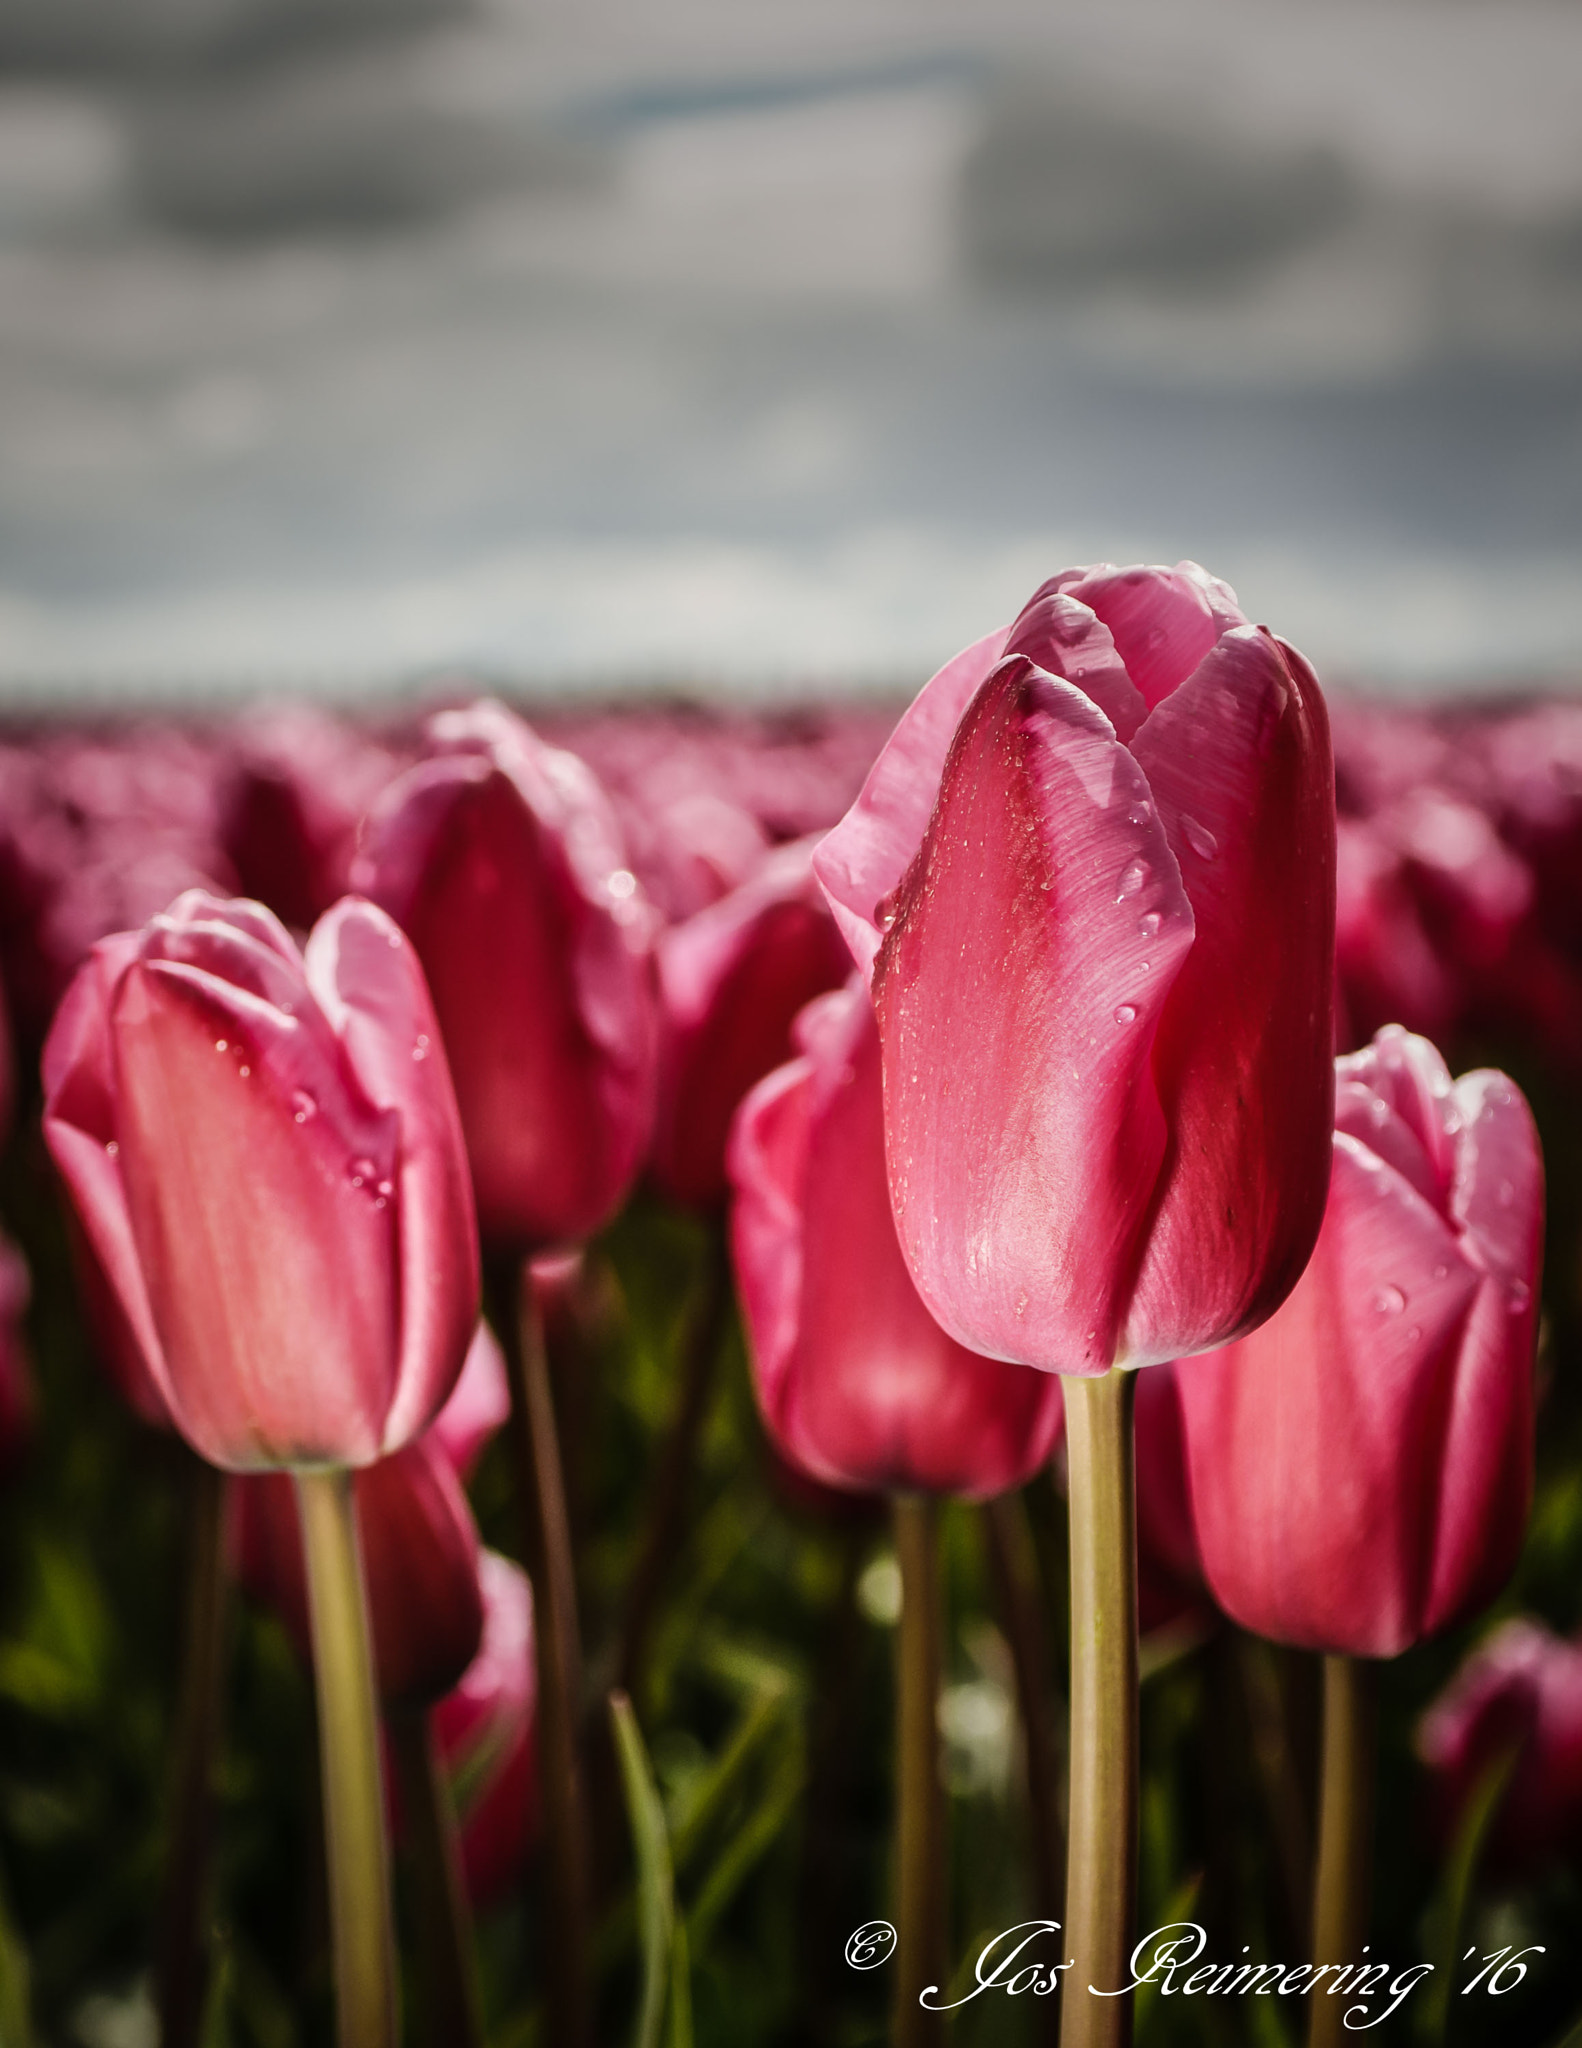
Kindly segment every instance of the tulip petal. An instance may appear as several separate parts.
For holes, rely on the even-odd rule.
[[[1187,1442],[1194,1520],[1206,1578],[1219,1604],[1242,1625],[1281,1642],[1352,1655],[1392,1656],[1419,1637],[1428,1600],[1456,1351],[1462,1342],[1478,1285],[1449,1228],[1414,1188],[1347,1134],[1334,1138],[1333,1181],[1324,1226],[1310,1264],[1287,1301],[1259,1331],[1213,1354],[1180,1362],[1176,1369]]]
[[[44,1137],[73,1202],[83,1232],[93,1276],[103,1287],[131,1340],[129,1345],[111,1345],[110,1369],[124,1376],[146,1376],[150,1387],[135,1389],[135,1403],[148,1420],[169,1414],[171,1394],[162,1345],[156,1328],[133,1231],[119,1159],[113,1054],[108,1027],[113,990],[139,948],[136,934],[122,934],[101,942],[60,1003],[43,1055]]]
[[[1072,682],[1107,716],[1121,741],[1129,743],[1150,708],[1128,674],[1109,630],[1087,606],[1065,592],[1058,577],[1041,587],[1013,624],[1005,640],[1004,655],[1024,655],[1034,666]]]
[[[440,1699],[460,1680],[480,1648],[484,1620],[479,1578],[479,1540],[473,1517],[456,1475],[440,1450],[421,1438],[356,1474],[356,1496],[381,1695],[387,1701]]]
[[[1096,614],[1110,633],[1131,681],[1151,711],[1180,686],[1195,670],[1227,630],[1248,625],[1231,589],[1193,562],[1184,561],[1172,569],[1156,566],[1118,568],[1105,564],[1065,572],[1052,583]]]
[[[1012,658],[995,670],[960,722],[930,824],[875,965],[874,990],[884,1044],[885,1104],[892,1202],[912,1278],[935,1316],[968,1349],[1061,1372],[1101,1373],[1114,1362],[1140,1238],[1168,1139],[1152,1070],[1158,1021],[1192,945],[1192,911],[1146,779],[1103,715],[1077,687]]]
[[[510,1411],[510,1394],[503,1354],[487,1322],[480,1321],[453,1391],[432,1424],[428,1436],[440,1448],[462,1481],[469,1479],[487,1442],[507,1421]]]
[[[1543,1165],[1536,1129],[1522,1096],[1502,1074],[1480,1069],[1455,1082],[1452,1101],[1459,1115],[1450,1213],[1463,1226],[1465,1254],[1485,1269],[1456,1369],[1445,1433],[1444,1465],[1456,1482],[1443,1490],[1435,1535],[1435,1569],[1424,1626],[1431,1631],[1479,1608],[1496,1594],[1516,1564],[1532,1498],[1534,1451],[1532,1370],[1543,1225]]]
[[[962,713],[1001,655],[1006,634],[1003,629],[985,636],[949,661],[922,690],[903,715],[870,772],[855,803],[817,849],[813,865],[854,960],[871,984],[874,960],[883,937],[885,900],[898,888],[916,854],[933,810],[947,754]]]
[[[1429,1180],[1422,1190],[1434,1206],[1443,1210],[1454,1170],[1455,1132],[1461,1118],[1454,1105],[1451,1078],[1442,1056],[1430,1041],[1393,1023],[1383,1026],[1368,1045],[1336,1061],[1337,1084],[1359,1083],[1387,1108],[1384,1119],[1372,1112],[1390,1150],[1407,1158],[1414,1143],[1422,1163],[1408,1174],[1415,1181],[1425,1170]],[[1367,1131],[1356,1133],[1377,1151],[1385,1150]]]
[[[1159,1094],[1172,1140],[1125,1329],[1128,1358],[1140,1364],[1200,1349],[1254,1326],[1282,1300],[1306,1264],[1322,1217],[1334,1099],[1332,1052],[1334,853],[1333,782],[1324,701],[1303,662],[1260,629],[1231,631],[1142,725],[1131,747],[1151,786],[1195,916],[1196,938],[1163,1012],[1155,1057]]]
[[[394,1205],[399,1228],[400,1344],[395,1387],[385,1424],[384,1448],[400,1445],[424,1430],[454,1386],[476,1328],[480,1277],[467,1156],[453,1090],[439,1047],[439,1029],[417,957],[396,923],[370,903],[346,897],[318,922],[304,955],[307,982],[370,1102],[398,1120],[399,1165]]]
[[[290,1016],[186,966],[137,961],[122,976],[112,1016],[117,1062],[120,1159],[131,1223],[165,1357],[171,1404],[184,1433],[210,1461],[236,1471],[266,1464],[365,1463],[378,1455],[395,1351],[392,1222],[386,1194],[394,1161],[394,1120],[359,1102],[322,1020]]]

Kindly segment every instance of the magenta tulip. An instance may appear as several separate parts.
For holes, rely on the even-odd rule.
[[[435,1735],[455,1797],[466,1886],[474,1903],[483,1906],[502,1896],[516,1880],[537,1833],[538,1795],[533,1599],[526,1573],[494,1552],[484,1551],[479,1565],[484,1608],[483,1640],[476,1656],[454,1690],[433,1709]]]
[[[1061,1425],[1059,1382],[964,1350],[939,1327],[918,1297],[901,1256],[885,1184],[879,1038],[866,992],[857,984],[809,1004],[796,1024],[801,1056],[760,1082],[741,1106],[730,1148],[733,1250],[762,1413],[780,1451],[817,1481],[864,1491],[951,1493],[980,1499],[1021,1484],[1048,1455]]]
[[[347,898],[318,923],[303,952],[262,906],[190,892],[141,931],[99,944],[63,1002],[45,1051],[45,1133],[82,1225],[165,1408],[201,1455],[228,1470],[367,1464],[400,1448],[426,1429],[454,1385],[477,1321],[478,1253],[461,1127],[418,959],[395,925],[374,906]]]
[[[1508,1620],[1472,1653],[1420,1724],[1418,1747],[1433,1781],[1437,1817],[1445,1837],[1452,1838],[1488,1775],[1504,1766],[1510,1774],[1489,1835],[1489,1861],[1510,1875],[1531,1871],[1558,1856],[1582,1854],[1582,1645],[1556,1635],[1534,1619]]]
[[[652,1120],[656,1040],[650,949],[652,916],[627,862],[611,806],[589,771],[573,756],[548,746],[502,705],[482,703],[431,721],[432,755],[390,786],[368,821],[353,880],[402,925],[424,965],[454,1076],[485,1240],[508,1247],[581,1240],[615,1213],[641,1162]]]
[[[881,1029],[890,1187],[906,1260],[923,1298],[952,1335],[978,1352],[1087,1376],[1209,1347],[1256,1326],[1290,1290],[1310,1254],[1321,1216],[1331,1117],[1334,807],[1326,712],[1311,670],[1286,644],[1246,622],[1227,587],[1186,563],[1175,569],[1076,569],[1050,579],[1011,626],[958,655],[925,687],[892,735],[857,801],[814,860],[856,959],[869,975]]]
[[[1219,1604],[1244,1626],[1279,1641],[1348,1656],[1389,1657],[1487,1603],[1510,1572],[1521,1544],[1532,1484],[1534,1331],[1542,1233],[1543,1175],[1536,1133],[1524,1098],[1501,1073],[1474,1071],[1453,1082],[1433,1046],[1393,1026],[1336,1064],[1336,1125],[1327,1211],[1314,1258],[1287,1302],[1259,1331],[1178,1368],[1196,1532],[1207,1580]]]
[[[813,839],[780,848],[742,886],[663,934],[656,949],[663,1032],[658,1113],[651,1163],[656,1182],[673,1200],[697,1207],[713,1207],[726,1193],[725,1151],[732,1115],[750,1086],[789,1057],[792,1019],[810,998],[841,985],[850,971],[846,950],[811,871]]]

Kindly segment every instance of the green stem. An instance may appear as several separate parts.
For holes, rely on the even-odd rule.
[[[589,1960],[590,1854],[580,1755],[582,1664],[572,1545],[542,1316],[526,1260],[520,1270],[517,1316],[504,1345],[512,1394],[512,1429],[535,1601],[537,1672],[537,1732],[551,1929],[549,1944],[549,2036],[559,2048],[585,2048],[592,2037]]]
[[[351,1472],[336,1469],[295,1474],[309,1589],[320,1734],[327,1861],[334,1954],[339,2048],[393,2048],[398,2037],[386,1832],[369,1628]]]
[[[470,1913],[464,1887],[455,1814],[436,1748],[428,1707],[409,1702],[387,1708],[386,1721],[400,1792],[416,1931],[417,1956],[423,1997],[424,2039],[453,2048],[482,2048],[484,2033],[481,1996]]]
[[[1132,1422],[1135,1382],[1132,1373],[1114,1370],[1101,1377],[1063,1378],[1069,1487],[1071,1599],[1070,1778],[1065,1940],[1074,1965],[1065,1975],[1062,1998],[1061,2048],[1125,2048],[1131,2037],[1132,1996],[1104,1996],[1128,1982],[1137,1854],[1138,1691],[1134,1485]]]
[[[199,2037],[207,1978],[206,1914],[213,1811],[213,1775],[222,1722],[224,1644],[227,1607],[224,1533],[227,1481],[222,1472],[194,1456],[189,1463],[185,1599],[179,1692],[170,1763],[167,1846],[157,1964],[157,1997],[162,2048],[193,2048]]]
[[[648,1501],[638,1560],[630,1581],[617,1668],[617,1686],[632,1698],[640,1698],[651,1626],[660,1591],[680,1545],[687,1490],[713,1384],[730,1297],[729,1272],[722,1224],[712,1223],[700,1295],[688,1324],[676,1410]]]
[[[1315,1965],[1359,1964],[1371,1905],[1372,1807],[1375,1725],[1372,1666],[1342,1655],[1325,1656],[1319,1842],[1314,1888],[1313,1948]],[[1349,2038],[1342,2019],[1349,2000],[1319,1985],[1311,1993],[1309,2048],[1336,2048]]]
[[[943,1985],[945,1956],[944,1813],[939,1766],[937,1722],[942,1630],[935,1501],[924,1496],[896,1495],[892,1502],[894,1531],[902,1584],[902,1605],[898,1641],[896,1855],[897,1943],[893,2048],[923,2048],[942,2039],[942,2019],[919,2003],[922,1991]]]

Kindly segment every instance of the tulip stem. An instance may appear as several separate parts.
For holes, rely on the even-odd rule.
[[[1069,1482],[1071,1599],[1070,1776],[1065,1942],[1074,1966],[1065,1973],[1062,1993],[1061,2048],[1124,2048],[1131,2038],[1131,1996],[1108,1996],[1128,1981],[1137,1856],[1138,1685],[1133,1437],[1134,1374],[1114,1369],[1103,1376],[1063,1378]]]
[[[582,1662],[571,1536],[542,1317],[528,1261],[522,1262],[515,1324],[504,1345],[512,1396],[512,1426],[535,1600],[539,1755],[550,1924],[548,1947],[549,2038],[560,2048],[585,2048],[592,2037],[589,1964],[590,1853],[580,1754]]]
[[[464,1888],[455,1813],[436,1750],[430,1713],[424,1705],[412,1703],[390,1706],[386,1715],[405,1823],[420,1978],[424,2003],[424,2039],[456,2048],[481,2048],[484,2038],[481,1994],[470,1914]]]
[[[392,2048],[397,2039],[394,1952],[390,1914],[388,1855],[369,1625],[351,1472],[336,1468],[295,1474],[308,1583],[319,1721],[339,2048]]]
[[[1030,1822],[1034,1916],[1053,1916],[1059,1901],[1063,1860],[1054,1736],[1054,1714],[1044,1599],[1036,1548],[1023,1495],[1013,1490],[991,1499],[983,1507],[990,1571],[1011,1651],[1023,1730]]]
[[[1370,1909],[1375,1708],[1372,1666],[1341,1654],[1324,1658],[1323,1717],[1319,1841],[1314,1890],[1313,1952],[1317,1966],[1359,1964]],[[1331,1990],[1343,1980],[1336,1976],[1312,1992],[1308,2048],[1336,2048],[1349,2037],[1342,2020],[1349,2001]]]
[[[207,1977],[207,1917],[214,1769],[223,1717],[223,1672],[227,1608],[224,1533],[227,1486],[225,1474],[195,1456],[189,1460],[185,1602],[179,1693],[170,1762],[167,1853],[161,1909],[157,1976],[162,2048],[193,2048],[199,2037]]]
[[[923,1991],[943,1984],[945,1957],[944,1809],[939,1767],[937,1722],[942,1627],[935,1501],[925,1496],[895,1495],[892,1501],[894,1532],[902,1586],[897,1678],[896,1913],[898,1935],[892,2048],[926,2048],[942,2039],[942,2019],[918,2002]]]
[[[673,1563],[681,1534],[687,1487],[709,1403],[730,1295],[728,1267],[722,1226],[712,1223],[699,1295],[686,1329],[680,1388],[673,1419],[650,1494],[637,1563],[632,1574],[623,1625],[616,1686],[634,1699],[640,1697],[651,1623],[664,1578]]]

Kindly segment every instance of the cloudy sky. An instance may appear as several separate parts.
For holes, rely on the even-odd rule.
[[[1102,6],[920,0],[189,0],[0,0],[0,699],[15,705],[296,686],[354,694],[462,663],[540,687],[654,681],[777,692],[904,683],[1014,609],[1041,575],[1071,559],[1198,556],[1332,673],[1414,690],[1582,675],[1582,8],[1524,0],[1113,0]]]

